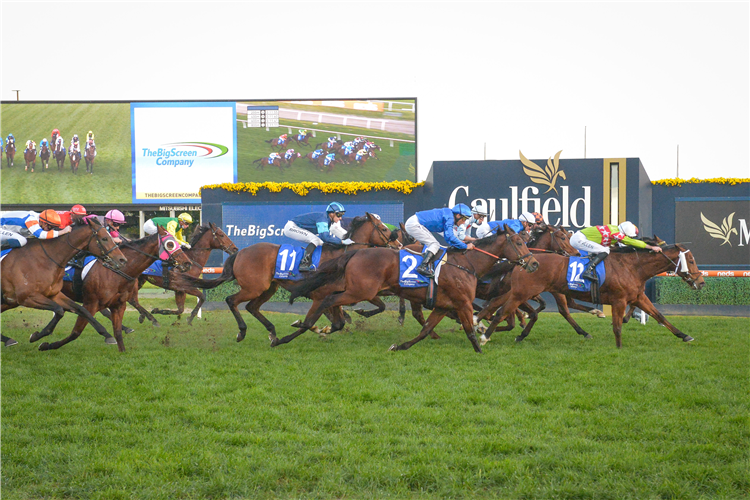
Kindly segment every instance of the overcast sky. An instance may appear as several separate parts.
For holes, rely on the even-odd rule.
[[[748,2],[734,3],[349,3],[20,3],[2,2],[2,101],[15,100],[19,88],[21,100],[119,100],[365,98],[417,98],[419,179],[424,179],[433,161],[484,159],[501,159],[519,159],[519,149],[529,159],[546,159],[562,149],[562,158],[640,157],[652,180],[676,176],[678,144],[680,178],[750,177],[750,11]]]

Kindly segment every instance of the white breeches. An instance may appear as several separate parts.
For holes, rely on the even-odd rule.
[[[429,230],[420,224],[417,216],[413,215],[405,222],[404,226],[408,234],[415,238],[419,242],[427,246],[426,250],[436,255],[440,247],[440,244]]]
[[[8,242],[10,247],[21,247],[27,244],[27,238],[17,233],[13,232],[9,230],[0,228],[0,244],[4,245]]]
[[[144,223],[144,232],[149,235],[153,235],[153,234],[157,233],[157,227],[153,222],[152,220],[149,220]]]
[[[582,250],[587,252],[590,254],[599,253],[603,253],[610,254],[610,248],[597,243],[593,242],[589,240],[578,230],[570,239],[570,244],[578,250]]]
[[[299,227],[292,221],[288,221],[283,230],[284,235],[290,238],[307,244],[312,243],[320,247],[325,242],[316,235],[309,231]]]

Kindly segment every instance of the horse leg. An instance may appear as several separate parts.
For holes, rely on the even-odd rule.
[[[421,326],[425,325],[426,321],[423,314],[422,306],[419,302],[410,301],[411,313],[413,317]],[[432,339],[436,340],[442,338],[433,330],[429,331],[429,335]]]
[[[600,310],[596,308],[586,306],[578,303],[571,298],[567,301],[569,308],[582,311],[587,312],[600,318],[606,318],[606,315]]]
[[[109,308],[105,308],[100,311],[99,311],[103,316],[107,318],[113,323],[113,328],[114,326],[114,321],[111,309]],[[123,324],[122,326],[122,330],[127,334],[133,333],[136,331],[133,329],[128,327]]]
[[[238,305],[244,302],[256,299],[258,296],[252,291],[241,289],[238,293],[228,296],[225,300],[237,323],[239,330],[237,337],[237,342],[242,341],[245,337],[247,329],[247,326],[242,317],[238,309]]]
[[[115,307],[112,312],[112,321],[114,329],[114,334],[118,347],[119,352],[125,352],[124,342],[122,332],[122,321],[124,314],[127,302],[123,301]]]
[[[41,331],[37,331],[31,334],[29,341],[33,343],[42,338],[51,334],[56,326],[62,318],[66,309],[64,307],[48,297],[40,295],[35,295],[27,298],[22,305],[27,307],[44,310],[49,310],[53,311],[54,315],[52,319]]]
[[[67,310],[74,310],[79,316],[70,335],[66,338],[57,342],[49,343],[45,342],[39,346],[39,350],[44,351],[52,349],[57,349],[78,338],[87,324],[90,323],[101,336],[105,337],[105,343],[114,345],[115,341],[99,323],[95,320],[93,316],[99,309],[95,303],[84,306],[80,306],[61,293],[55,297],[55,301],[59,303],[66,303],[62,306]]]
[[[0,341],[7,347],[9,347],[17,344],[18,342],[11,338],[0,334]]]
[[[635,312],[635,307],[633,304],[629,304],[626,312],[623,319],[623,324],[627,324],[629,321],[633,316]]]
[[[644,293],[641,293],[633,304],[652,317],[660,324],[668,328],[674,335],[683,340],[683,342],[690,342],[694,340],[691,336],[685,334],[671,324],[656,308]]]
[[[611,308],[612,306],[612,323],[614,335],[615,335],[616,345],[618,349],[622,347],[622,341],[621,337],[622,327],[622,321],[627,304],[624,300],[619,300],[615,301],[612,301]]]
[[[435,308],[431,314],[430,314],[417,337],[407,342],[398,345],[394,344],[390,346],[389,351],[403,350],[407,350],[416,343],[424,339],[441,320],[447,314],[447,310]]]
[[[399,314],[398,321],[401,327],[402,326],[404,325],[406,308],[405,304],[405,300],[403,297],[399,297]]]
[[[153,315],[142,306],[139,302],[138,294],[134,293],[128,301],[139,313],[139,323],[143,323],[144,319],[148,319],[154,327],[160,327],[159,323]]]
[[[538,318],[538,311],[530,305],[528,301],[520,305],[518,308],[528,313],[529,317],[529,322],[524,328],[521,334],[516,337],[516,342],[520,342],[524,340],[528,335],[533,327]]]
[[[200,310],[205,302],[205,296],[198,288],[183,291],[183,293],[192,295],[198,298],[196,307],[192,310],[190,315],[187,320],[187,325],[192,326],[192,322],[197,315],[199,310]],[[183,303],[184,305],[184,298]]]
[[[269,288],[257,297],[247,303],[246,310],[258,320],[266,329],[269,333],[268,339],[272,341],[277,338],[274,324],[269,321],[259,310],[261,306],[273,297],[278,287],[278,283],[272,282]],[[237,338],[237,342],[242,341],[245,337],[245,331],[241,328]]]
[[[369,302],[377,307],[377,309],[367,310],[361,309],[355,309],[354,312],[366,318],[368,318],[381,313],[386,310],[386,305],[379,297],[375,297],[374,299]]]
[[[591,339],[593,337],[591,335],[582,329],[572,317],[568,308],[567,296],[563,294],[557,293],[552,292],[553,297],[557,303],[558,311],[574,329],[576,333],[582,336],[587,339]]]

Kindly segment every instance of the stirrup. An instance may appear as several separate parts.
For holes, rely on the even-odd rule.
[[[581,274],[581,278],[587,279],[591,281],[598,281],[598,277],[596,274],[595,269],[591,269],[593,270],[586,270]]]
[[[430,267],[423,265],[421,265],[415,269],[416,272],[427,278],[433,278],[434,276],[434,271],[429,268]]]

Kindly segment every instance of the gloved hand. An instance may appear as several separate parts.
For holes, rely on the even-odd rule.
[[[350,245],[355,243],[354,241],[348,238],[344,240],[342,240],[342,244],[346,245]]]
[[[186,243],[181,246],[186,249],[191,249],[191,245],[188,243]]]

